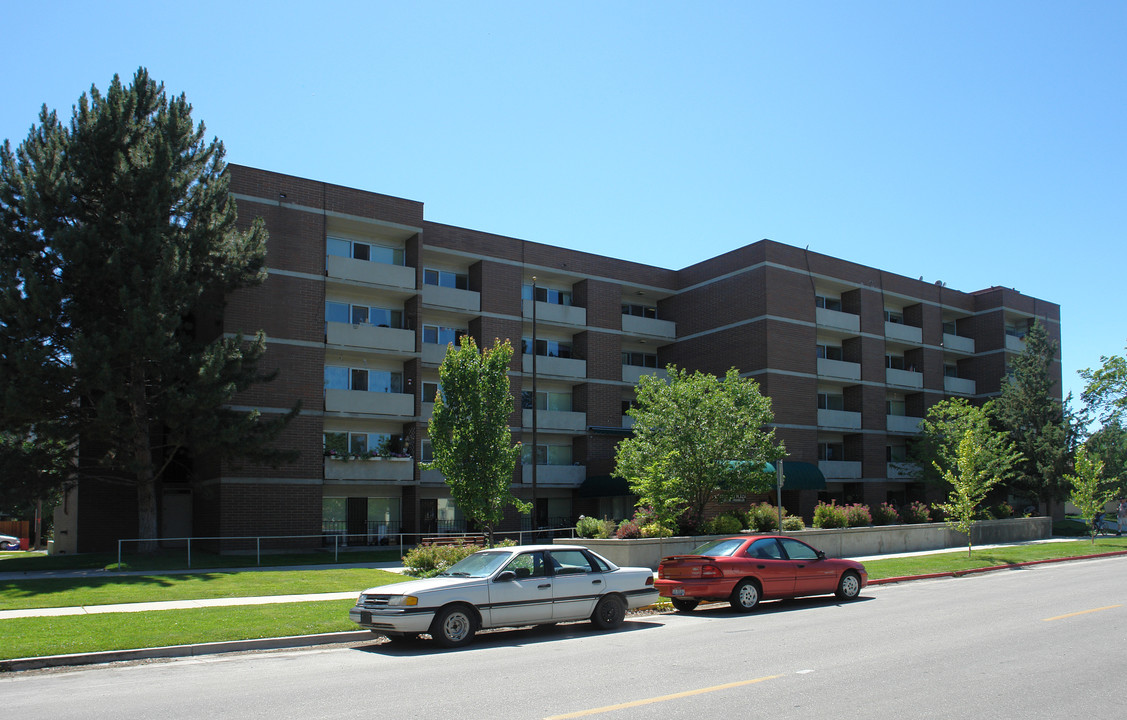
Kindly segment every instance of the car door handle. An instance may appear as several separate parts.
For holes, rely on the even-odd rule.
[[[766,569],[766,565],[760,564],[758,566],[757,564],[757,569]]]
[[[538,589],[552,588],[550,583],[545,583],[547,584],[542,584],[538,585]]]
[[[595,585],[602,584],[602,580],[600,579],[596,579],[591,582]]]
[[[799,569],[801,569],[805,567],[805,565],[803,564],[798,564],[797,567]]]

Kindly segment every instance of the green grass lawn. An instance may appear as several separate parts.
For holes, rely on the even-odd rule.
[[[981,550],[973,550],[969,559],[965,549],[937,554],[866,561],[865,565],[870,580],[894,577],[963,571],[978,568],[1015,564],[1039,560],[1086,555],[1127,550],[1127,537],[1118,538],[1100,536],[1093,545],[1089,539],[1073,541],[1014,546]]]
[[[348,611],[354,601],[336,601],[125,613],[1,620],[4,642],[0,644],[0,659],[24,658],[87,652],[155,647],[294,635],[302,635],[357,630],[357,626],[348,619]]]
[[[43,579],[24,579],[0,581],[0,610],[98,605],[141,602],[354,591],[358,592],[368,587],[402,581],[404,576],[384,570],[356,568],[272,571],[268,570],[224,573],[208,572],[182,574]]]

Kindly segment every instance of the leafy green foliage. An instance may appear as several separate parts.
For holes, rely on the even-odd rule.
[[[779,515],[777,507],[765,502],[751,506],[747,512],[747,527],[755,532],[762,533],[767,533],[772,532],[778,529]],[[785,508],[783,514],[785,524],[786,513]]]
[[[784,516],[783,521],[783,530],[787,532],[794,532],[804,530],[805,526],[804,520],[798,516]]]
[[[855,503],[844,507],[845,511],[847,527],[867,527],[872,525],[872,518],[870,510],[866,505],[859,503]]]
[[[948,516],[946,522],[950,527],[966,534],[968,539],[968,557],[971,551],[971,530],[976,521],[979,506],[988,492],[1000,479],[996,476],[992,475],[988,466],[990,461],[989,452],[977,444],[974,429],[968,429],[959,444],[956,461],[956,469],[948,469],[945,473],[946,480],[952,487],[947,502],[940,506]]]
[[[729,514],[725,514],[716,517],[709,521],[706,527],[707,534],[714,534],[731,535],[740,533],[744,528],[744,522],[738,517]]]
[[[931,513],[928,506],[924,503],[916,501],[907,504],[901,508],[901,515],[904,523],[909,524],[919,524],[932,522]]]
[[[105,96],[95,88],[79,99],[68,127],[44,107],[28,136],[14,152],[6,141],[0,151],[0,429],[74,445],[80,436],[84,475],[108,474],[137,486],[140,537],[157,537],[156,481],[188,453],[213,459],[280,460],[290,453],[268,447],[296,412],[268,419],[256,413],[230,409],[236,394],[272,377],[256,369],[266,345],[261,332],[253,340],[221,335],[214,322],[230,292],[263,283],[267,234],[260,220],[239,231],[226,177],[222,143],[204,140],[204,125],[194,126],[185,96],[168,99],[163,89],[141,68],[127,87],[115,76]]]
[[[43,501],[45,507],[51,507],[61,498],[61,490],[71,467],[73,454],[62,441],[52,439],[18,435],[0,431],[0,515],[26,517],[32,514],[38,501]]]
[[[1086,447],[1081,446],[1076,454],[1074,474],[1066,476],[1072,487],[1070,499],[1080,512],[1082,517],[1089,521],[1090,533],[1093,544],[1098,533],[1096,518],[1103,510],[1107,503],[1115,499],[1115,490],[1107,486],[1102,477],[1103,471],[1103,463],[1090,455]]]
[[[1089,456],[1102,462],[1104,466],[1103,474],[1110,486],[1115,488],[1117,496],[1127,495],[1127,430],[1118,417],[1108,421],[1098,430],[1090,435],[1085,443]]]
[[[689,527],[700,528],[707,504],[767,490],[774,480],[763,468],[783,455],[782,444],[775,444],[774,431],[765,428],[773,419],[769,398],[763,397],[755,380],[741,378],[734,367],[722,378],[700,372],[690,373],[670,365],[667,381],[645,374],[638,383],[636,403],[628,413],[634,418],[633,437],[618,443],[615,474],[627,480],[642,505],[650,505],[662,524],[680,521]]]
[[[894,506],[886,502],[878,506],[872,506],[871,510],[872,524],[876,526],[885,526],[900,523],[900,514]]]
[[[1086,385],[1080,397],[1088,408],[1095,412],[1104,424],[1120,424],[1127,409],[1127,357],[1120,355],[1100,357],[1101,367],[1094,369],[1089,368],[1079,372]]]
[[[433,451],[433,462],[421,464],[424,469],[438,469],[444,476],[452,497],[467,519],[485,529],[492,545],[494,527],[501,523],[505,506],[513,505],[521,512],[529,512],[531,507],[514,496],[511,491],[515,466],[520,454],[520,444],[512,442],[508,419],[514,408],[508,377],[508,368],[513,352],[510,342],[496,340],[493,348],[479,351],[472,337],[464,336],[459,347],[450,346],[439,370],[442,391],[436,398],[429,430]]]
[[[925,418],[920,422],[920,434],[910,446],[909,456],[923,481],[942,484],[946,482],[946,471],[956,468],[958,447],[961,440],[968,431],[972,432],[976,442],[983,450],[983,458],[992,474],[1000,478],[1008,478],[1020,457],[1006,433],[995,429],[991,425],[988,407],[982,408],[972,405],[965,398],[952,398],[935,404],[929,409]]]
[[[481,549],[478,545],[462,543],[446,545],[417,546],[408,551],[403,558],[405,572],[411,576],[423,578],[432,577],[443,571],[447,568]]]
[[[1011,488],[1017,493],[1049,503],[1064,499],[1069,492],[1065,476],[1069,469],[1076,432],[1071,419],[1066,413],[1063,403],[1054,397],[1051,370],[1056,359],[1057,344],[1049,341],[1046,330],[1040,322],[1035,322],[1026,336],[1024,352],[1012,360],[1012,381],[1003,383],[1001,395],[992,402],[989,411],[994,424],[1008,435],[1015,448],[1022,455],[1014,463],[1015,474],[1010,482]]]
[[[615,535],[619,539],[636,539],[641,537],[641,529],[635,521],[627,519],[621,522],[618,526]]]
[[[604,520],[589,516],[580,516],[576,526],[576,533],[580,538],[605,539],[615,536],[616,526],[614,522],[610,520]]]

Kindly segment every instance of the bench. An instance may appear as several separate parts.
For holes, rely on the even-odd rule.
[[[426,537],[422,539],[420,545],[424,547],[439,546],[472,545],[472,546],[485,547],[486,543],[486,539],[484,535],[467,535],[465,536],[436,536]]]

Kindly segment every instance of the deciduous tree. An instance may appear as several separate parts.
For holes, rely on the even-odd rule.
[[[1103,477],[1103,463],[1090,455],[1086,447],[1081,445],[1076,454],[1074,474],[1066,476],[1071,485],[1070,501],[1079,509],[1082,517],[1088,520],[1091,538],[1093,545],[1098,531],[1097,517],[1115,496],[1114,489],[1108,487]]]
[[[982,446],[977,443],[974,431],[968,428],[958,443],[954,467],[943,470],[944,478],[951,487],[948,497],[948,502],[940,506],[947,516],[947,523],[950,527],[966,534],[968,541],[968,558],[972,551],[972,529],[977,520],[980,505],[991,488],[998,482],[999,478],[991,473],[988,467],[990,459]]]
[[[923,480],[934,483],[945,483],[948,471],[957,469],[959,445],[967,432],[971,433],[985,467],[993,476],[1003,481],[1011,475],[1013,466],[1021,457],[1005,432],[997,431],[991,426],[987,408],[972,405],[965,398],[952,398],[937,403],[930,408],[920,424],[920,433],[910,447],[909,459]]]
[[[615,474],[629,482],[632,491],[641,497],[640,504],[663,508],[680,503],[677,513],[685,525],[700,528],[707,504],[727,500],[735,496],[764,492],[773,486],[774,476],[764,471],[765,465],[783,456],[785,450],[766,426],[773,420],[770,399],[762,395],[755,380],[740,377],[734,367],[722,378],[699,372],[690,373],[670,365],[667,380],[644,374],[637,387],[637,401],[628,413],[634,420],[632,437],[618,443]]]
[[[440,471],[444,476],[454,501],[467,518],[485,530],[492,546],[495,527],[500,523],[506,506],[513,505],[521,512],[529,512],[530,505],[519,500],[511,492],[515,465],[520,453],[521,444],[512,442],[508,419],[515,407],[507,375],[513,351],[509,341],[495,341],[493,348],[479,351],[472,337],[464,336],[459,347],[450,346],[439,370],[441,391],[435,399],[433,413],[428,430],[432,446],[433,460],[422,467]]]

